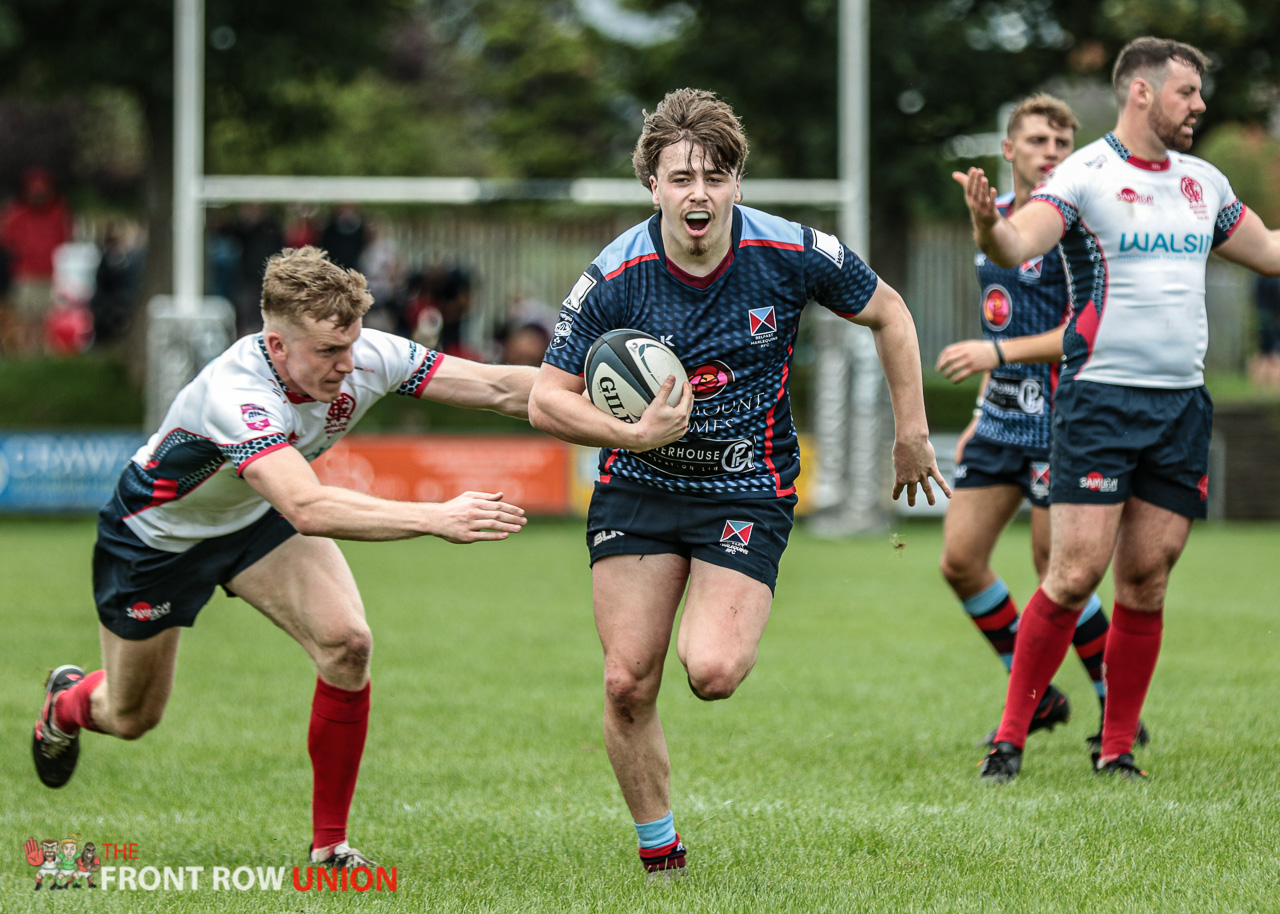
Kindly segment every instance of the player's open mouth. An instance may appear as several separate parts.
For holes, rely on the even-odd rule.
[[[685,226],[690,235],[697,237],[705,233],[710,223],[710,213],[704,212],[691,212],[685,216]]]

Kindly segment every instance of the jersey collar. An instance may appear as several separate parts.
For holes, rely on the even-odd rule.
[[[742,217],[739,208],[735,203],[732,216],[731,242],[727,254],[712,272],[704,276],[694,276],[681,268],[666,257],[661,231],[661,213],[656,213],[651,218],[649,226],[650,235],[665,268],[670,275],[684,285],[701,290],[707,289],[728,272],[734,263],[734,253],[741,240],[742,230]]]
[[[1118,139],[1113,132],[1109,132],[1104,138],[1113,151],[1126,163],[1143,170],[1154,172],[1161,172],[1169,170],[1173,164],[1168,154],[1162,162],[1156,162],[1138,157],[1128,150]]]
[[[282,389],[290,403],[299,404],[315,402],[314,398],[306,395],[293,392],[282,380],[270,357],[265,342],[264,334],[258,334],[255,339],[259,350],[277,383]]]

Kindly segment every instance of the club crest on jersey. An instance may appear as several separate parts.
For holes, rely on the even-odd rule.
[[[1038,256],[1021,264],[1019,268],[1019,279],[1024,282],[1033,283],[1038,281],[1042,277],[1043,261],[1043,256]]]
[[[1001,331],[1009,326],[1012,316],[1012,299],[1007,290],[1002,285],[994,284],[984,289],[982,305],[982,319],[984,324],[993,331]]]
[[[748,552],[748,547],[754,525],[752,522],[726,520],[720,543],[729,554],[744,554]]]
[[[1208,213],[1204,198],[1202,187],[1197,180],[1190,176],[1184,176],[1181,181],[1180,189],[1196,216],[1201,219],[1208,219]]]
[[[693,390],[695,401],[703,401],[711,399],[721,393],[735,378],[733,370],[724,362],[717,360],[711,360],[696,367],[689,375],[689,382]]]
[[[355,411],[356,401],[349,393],[342,392],[331,403],[326,417],[325,430],[327,435],[335,435],[345,431]]]
[[[1032,461],[1030,465],[1030,493],[1037,498],[1047,498],[1050,491],[1050,463],[1044,462]]]
[[[772,342],[775,338],[777,333],[777,321],[775,308],[771,306],[766,308],[749,309],[749,326],[753,344],[764,344]]]
[[[248,428],[255,431],[266,430],[271,425],[269,415],[264,408],[256,404],[241,404],[242,418]]]

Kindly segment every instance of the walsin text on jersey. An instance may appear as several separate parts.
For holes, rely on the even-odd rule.
[[[358,867],[350,870],[319,867],[237,867],[213,866],[157,867],[103,866],[99,874],[102,889],[122,891],[195,891],[204,890],[271,891],[339,891],[344,892],[397,891],[397,869]],[[286,878],[292,868],[292,881]]]

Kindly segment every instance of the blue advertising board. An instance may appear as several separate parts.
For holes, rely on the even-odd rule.
[[[0,432],[0,513],[95,512],[106,502],[124,465],[147,439],[142,433],[124,432]]]

